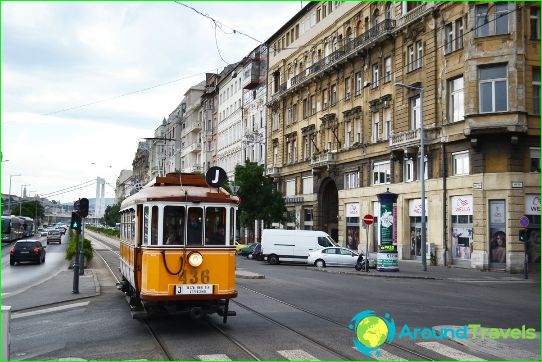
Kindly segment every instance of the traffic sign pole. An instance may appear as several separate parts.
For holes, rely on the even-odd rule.
[[[368,254],[369,234],[369,225],[373,224],[374,220],[373,216],[369,214],[368,214],[363,217],[363,221],[365,225],[366,233],[366,245],[365,264],[365,271],[369,273],[369,263]]]

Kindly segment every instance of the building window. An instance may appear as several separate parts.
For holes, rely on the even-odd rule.
[[[273,148],[273,166],[279,165],[278,164],[278,145],[274,145]]]
[[[293,180],[287,180],[286,183],[286,196],[294,196],[296,195],[295,180],[296,179],[291,179]]]
[[[420,128],[421,115],[421,103],[420,96],[417,96],[410,99],[411,117],[411,124],[412,130],[415,130]]]
[[[391,134],[391,108],[385,108],[383,112],[383,123],[384,127],[383,134],[383,138],[384,140],[388,140],[390,138]]]
[[[372,128],[371,139],[373,143],[375,143],[379,141],[379,113],[377,112],[373,112],[372,115]]]
[[[348,77],[345,80],[345,100],[349,100],[351,97],[351,79],[352,78]]]
[[[464,152],[452,153],[452,173],[454,176],[457,175],[468,175],[470,171],[469,152],[467,151],[462,151]]]
[[[414,49],[414,45],[412,45],[407,48],[408,54],[408,61],[407,68],[408,72],[412,71],[416,68],[414,68],[415,62]]]
[[[344,145],[347,150],[351,146],[353,138],[352,126],[352,122],[349,121],[345,123],[345,141]]]
[[[357,96],[361,94],[362,86],[362,77],[361,72],[357,72],[355,75],[355,95]]]
[[[278,112],[276,112],[272,114],[272,128],[273,130],[277,130],[279,129],[280,117]]]
[[[421,68],[423,63],[423,45],[422,41],[418,41],[416,44],[416,68]]]
[[[391,57],[387,57],[384,61],[385,68],[384,83],[392,81],[391,80],[391,67],[392,63],[391,61]]]
[[[533,68],[532,69],[532,80],[533,102],[533,113],[536,114],[540,114],[540,68],[536,67],[535,67]]]
[[[304,136],[303,139],[303,157],[305,160],[309,158],[310,158],[310,151],[309,138],[308,136]]]
[[[540,173],[541,168],[540,157],[540,148],[536,148],[532,147],[530,149],[530,172],[536,172]]]
[[[322,108],[325,109],[329,106],[328,91],[327,89],[324,89],[322,93],[322,98],[323,102],[322,104]]]
[[[357,171],[355,172],[351,172],[345,173],[344,178],[344,189],[349,189],[358,188],[359,186],[359,172]]]
[[[312,194],[313,192],[313,177],[311,176],[307,177],[303,177],[303,194]]]
[[[308,117],[309,113],[309,108],[308,99],[304,98],[306,99],[303,99],[303,118],[304,118]]]
[[[287,126],[291,124],[292,122],[292,108],[290,107],[288,107],[287,112],[286,120],[286,124]]]
[[[463,23],[461,18],[455,21],[455,23],[450,23],[445,26],[445,49],[446,53],[449,53],[459,49],[463,48]]]
[[[332,85],[331,88],[331,106],[334,106],[336,104],[337,100],[337,96],[336,85]]]
[[[310,115],[312,115],[316,114],[317,109],[316,102],[316,96],[314,95],[313,94],[310,98],[310,107],[311,111]]]
[[[390,161],[384,161],[386,162],[381,162],[373,164],[373,185],[384,184],[390,183],[391,179],[390,166]]]
[[[414,179],[414,163],[412,159],[406,159],[404,162],[404,182],[412,182]]]
[[[298,116],[297,103],[292,105],[292,122],[295,123],[296,123],[298,119],[297,116]]]
[[[427,180],[428,178],[428,160],[426,155],[424,158],[424,180]],[[418,171],[417,175],[418,175],[418,180],[422,179],[419,176],[421,173],[421,168],[420,170],[421,165],[421,161],[420,163],[421,157],[419,156],[417,160],[418,164]]]
[[[459,77],[448,81],[448,85],[449,99],[448,103],[449,117],[449,122],[455,122],[460,121],[464,119],[464,89],[463,77]]]
[[[373,64],[372,69],[372,88],[375,88],[379,86],[379,65],[377,64]]]
[[[540,8],[536,7],[531,7],[530,10],[530,39],[533,40],[539,40],[540,38]]]
[[[475,9],[476,23],[476,37],[483,37],[492,35],[507,34],[508,32],[508,2],[497,2],[492,6],[488,6],[488,4],[484,4],[476,5]]]
[[[501,111],[507,111],[507,65],[491,65],[493,66],[479,67],[479,91],[480,113],[496,112]]]

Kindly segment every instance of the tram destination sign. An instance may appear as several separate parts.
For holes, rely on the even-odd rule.
[[[227,174],[225,170],[219,167],[215,166],[214,166],[210,168],[209,169],[206,174],[206,180],[209,186],[216,187],[220,187],[224,185],[227,181],[228,179]]]

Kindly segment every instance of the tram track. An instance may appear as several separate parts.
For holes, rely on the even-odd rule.
[[[256,290],[243,286],[237,286],[258,295],[274,301],[287,306],[291,308],[305,313],[343,328],[348,328],[344,324],[325,316],[293,304],[276,298],[265,294]],[[333,351],[333,350],[328,347],[323,346],[321,341],[317,341],[311,337],[307,336],[300,332],[296,331],[280,322],[276,321],[272,318],[254,310],[250,307],[244,305],[237,301],[233,300],[234,303],[245,309],[252,311],[266,319],[267,319],[279,325],[283,326],[287,329],[304,337],[318,344],[321,347]],[[433,361],[434,359],[417,351],[393,342],[389,344],[395,348],[413,355],[418,359]],[[341,355],[340,351],[333,354]],[[346,357],[348,361],[351,357]]]

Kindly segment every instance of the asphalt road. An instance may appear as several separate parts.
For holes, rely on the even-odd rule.
[[[99,296],[26,311],[26,315],[14,314],[11,326],[11,359],[70,359],[229,360],[356,360],[369,358],[353,348],[354,332],[348,328],[352,318],[361,311],[371,309],[378,315],[390,314],[398,329],[406,323],[413,328],[476,323],[492,327],[519,327],[523,324],[540,331],[539,285],[535,283],[502,282],[477,284],[450,280],[366,278],[353,275],[318,272],[304,265],[271,265],[237,256],[237,269],[264,274],[266,279],[237,279],[238,296],[229,306],[238,316],[228,318],[228,324],[222,324],[221,317],[214,315],[197,321],[184,316],[160,317],[148,320],[133,319],[123,295],[115,287],[116,280],[105,264],[110,263],[114,272],[118,264],[113,250],[102,244],[92,266],[102,288]],[[445,339],[434,343],[416,339],[383,346],[379,359],[487,359],[539,359],[538,341],[478,345],[460,344]]]

